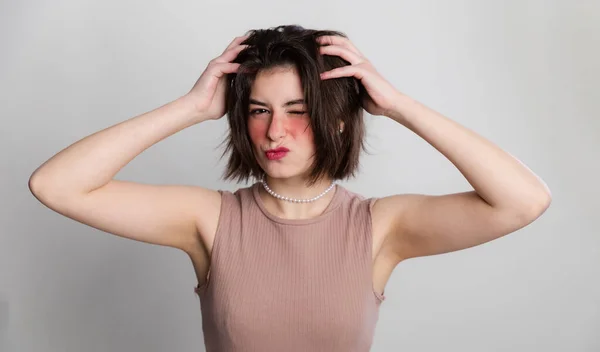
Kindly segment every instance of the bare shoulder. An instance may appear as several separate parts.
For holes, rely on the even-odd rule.
[[[411,201],[415,201],[414,195],[405,195],[402,194],[398,195],[377,198],[373,200],[371,212],[372,216],[372,221],[374,244],[374,249],[378,255],[389,261],[399,263],[402,259],[398,253],[397,248],[402,245],[399,242],[399,236],[394,236],[399,228],[398,224],[400,221],[401,214],[405,212]]]
[[[208,253],[212,253],[212,248],[221,215],[222,201],[222,193],[215,190],[210,190],[199,187],[195,187],[194,191],[198,193],[196,197],[193,197],[197,200],[201,200],[195,209],[197,210],[196,215],[196,221],[199,237],[201,240]]]

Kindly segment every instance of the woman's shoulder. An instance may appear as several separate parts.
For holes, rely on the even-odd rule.
[[[222,204],[227,207],[241,207],[245,203],[253,199],[253,194],[256,184],[252,184],[239,187],[229,188],[219,188],[217,191],[221,194],[221,198]]]
[[[350,187],[343,186],[338,184],[339,190],[342,193],[340,198],[343,200],[341,202],[347,210],[352,213],[364,213],[369,214],[372,210],[373,205],[377,199],[377,197],[371,196],[361,192],[355,190]]]
[[[346,186],[338,184],[338,188],[344,193],[346,199],[354,203],[367,203],[371,201],[376,199],[376,197],[368,195],[365,193],[356,190],[350,186]]]

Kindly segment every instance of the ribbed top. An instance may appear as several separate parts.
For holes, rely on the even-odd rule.
[[[221,213],[211,255],[210,273],[206,283],[195,288],[200,298],[204,338],[207,351],[288,351],[364,352],[370,349],[378,316],[378,308],[385,297],[373,291],[372,276],[371,199],[365,199],[336,184],[331,202],[321,215],[310,219],[283,219],[268,212],[259,195],[258,188],[261,184],[257,183],[249,187],[240,189],[235,192],[221,191],[222,199]]]

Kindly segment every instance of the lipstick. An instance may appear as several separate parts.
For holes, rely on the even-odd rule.
[[[271,149],[266,151],[265,154],[268,160],[279,160],[283,158],[289,151],[289,149],[282,147],[278,147],[280,148]]]

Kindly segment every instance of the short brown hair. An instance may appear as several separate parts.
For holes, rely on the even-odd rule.
[[[366,91],[358,79],[351,77],[321,80],[319,73],[350,64],[338,56],[321,55],[319,51],[320,44],[316,39],[321,36],[332,35],[347,37],[343,32],[328,30],[313,30],[294,25],[249,31],[249,37],[242,43],[250,46],[241,52],[234,61],[241,64],[237,73],[228,75],[227,112],[230,129],[225,141],[226,145],[223,155],[230,154],[223,178],[246,182],[250,177],[260,178],[264,176],[264,172],[257,162],[247,128],[248,110],[251,86],[259,71],[284,66],[292,66],[296,68],[301,80],[314,137],[315,149],[314,161],[311,167],[309,183],[313,183],[325,176],[337,180],[353,177],[358,172],[360,151],[365,149],[364,142],[365,127],[363,117],[362,98]],[[344,123],[343,133],[339,134],[340,122]]]

